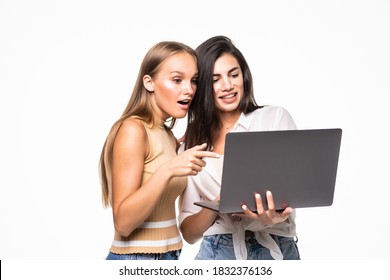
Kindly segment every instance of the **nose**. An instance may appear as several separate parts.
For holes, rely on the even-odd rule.
[[[187,81],[189,82],[185,83],[184,88],[185,93],[189,95],[193,95],[196,89],[196,85],[194,85],[192,81]]]
[[[232,84],[229,78],[230,77],[225,77],[221,79],[222,83],[221,82],[221,87],[222,91],[230,91],[232,88]]]

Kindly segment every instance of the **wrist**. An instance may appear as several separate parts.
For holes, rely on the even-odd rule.
[[[169,182],[174,176],[173,177],[173,172],[168,168],[166,164],[163,164],[156,170],[154,174],[161,180],[165,182]]]

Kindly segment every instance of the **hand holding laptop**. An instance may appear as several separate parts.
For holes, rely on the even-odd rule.
[[[257,212],[252,212],[245,203],[242,205],[243,213],[235,213],[231,216],[238,217],[247,217],[253,220],[259,220],[261,224],[266,225],[271,225],[275,224],[280,223],[286,220],[292,212],[294,210],[290,207],[287,207],[281,211],[275,209],[275,205],[271,191],[267,191],[266,194],[268,210],[265,210],[262,200],[261,195],[256,192],[255,197]]]

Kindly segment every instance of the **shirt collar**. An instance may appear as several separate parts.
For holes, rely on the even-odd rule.
[[[238,120],[234,130],[236,130],[239,126],[243,127],[246,131],[248,131],[251,125],[253,118],[253,113],[249,113],[247,114],[241,113],[241,114]]]

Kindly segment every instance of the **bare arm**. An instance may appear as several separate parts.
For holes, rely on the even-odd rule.
[[[180,227],[183,237],[189,244],[193,244],[200,239],[205,231],[213,224],[215,220],[218,215],[218,213],[214,211],[206,209],[202,209],[201,211],[195,214],[184,219]]]
[[[203,234],[215,221],[219,214],[218,212],[214,211],[205,208],[201,208],[203,209],[199,212],[190,216],[186,217],[181,224],[180,227],[183,237],[189,244],[193,244],[201,238],[202,238]],[[220,197],[218,196],[215,200],[219,201]]]
[[[144,160],[149,152],[148,139],[144,128],[139,120],[129,119],[124,122],[117,135],[114,146],[113,161],[112,187],[114,226],[120,235],[127,236],[144,221],[150,214],[171,179],[176,176],[196,175],[206,163],[201,158],[205,156],[218,157],[216,153],[201,151],[205,147],[198,146],[178,156],[159,167],[146,183],[142,186],[142,179],[144,167]]]
[[[145,220],[151,212],[154,206],[170,179],[168,174],[157,170],[147,183],[141,188],[144,165],[144,160],[149,151],[148,148],[148,139],[144,128],[140,121],[136,120],[127,120],[122,125],[117,134],[114,146],[113,161],[112,188],[114,225],[117,231],[124,236],[128,236],[132,231],[135,228]],[[147,201],[151,203],[144,203]]]

